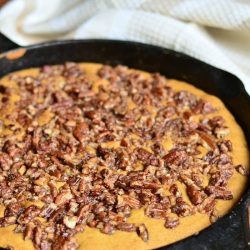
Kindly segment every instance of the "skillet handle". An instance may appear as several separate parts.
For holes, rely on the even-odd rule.
[[[20,46],[15,43],[9,39],[1,33],[0,34],[0,53],[2,53],[6,51],[20,47]]]

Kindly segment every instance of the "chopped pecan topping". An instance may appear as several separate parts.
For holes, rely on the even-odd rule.
[[[129,223],[129,219],[134,210],[143,208],[145,216],[164,220],[166,229],[177,227],[181,222],[180,217],[189,216],[198,211],[207,214],[213,223],[217,218],[216,203],[218,199],[228,200],[233,198],[233,194],[228,188],[228,182],[236,170],[243,175],[248,175],[248,169],[240,165],[234,167],[232,156],[233,146],[227,136],[230,131],[223,117],[216,115],[216,108],[206,101],[186,91],[177,91],[168,85],[168,80],[158,74],[152,74],[146,77],[138,71],[122,66],[113,67],[105,65],[99,69],[95,77],[98,84],[94,83],[82,66],[69,61],[63,65],[43,66],[36,76],[13,74],[9,76],[13,85],[6,87],[0,84],[1,103],[0,108],[0,146],[0,205],[5,206],[4,214],[0,221],[0,227],[15,225],[14,233],[23,233],[24,240],[32,240],[35,248],[43,250],[75,250],[78,246],[75,236],[78,232],[83,232],[85,227],[97,228],[102,233],[111,235],[118,231],[137,233],[144,242],[149,241],[149,232],[144,224]]]

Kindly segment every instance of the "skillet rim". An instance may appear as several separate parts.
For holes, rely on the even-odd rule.
[[[241,89],[246,96],[249,100],[250,102],[250,94],[248,94],[242,81],[237,76],[232,73],[225,70],[212,65],[208,63],[196,58],[186,54],[182,52],[178,52],[178,51],[166,48],[156,45],[149,44],[142,42],[132,41],[128,40],[110,39],[68,39],[66,40],[54,40],[46,42],[39,43],[32,45],[25,46],[21,46],[17,45],[17,48],[14,48],[0,53],[0,62],[2,59],[2,57],[7,57],[5,56],[9,53],[14,52],[22,48],[23,48],[28,51],[30,50],[44,48],[59,45],[75,44],[82,43],[113,43],[130,45],[134,46],[145,47],[146,49],[150,49],[159,50],[165,54],[169,54],[175,56],[179,58],[184,58],[196,61],[201,64],[205,65],[211,69],[219,71],[230,76],[238,80],[238,85],[240,85]]]

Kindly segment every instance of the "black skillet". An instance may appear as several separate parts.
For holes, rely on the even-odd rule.
[[[151,72],[159,72],[165,76],[187,81],[211,94],[215,95],[221,98],[229,109],[233,114],[243,129],[250,146],[250,98],[246,92],[241,81],[232,74],[216,68],[186,55],[158,47],[134,42],[128,42],[109,40],[73,40],[69,41],[60,41],[42,44],[26,47],[25,50],[19,50],[9,53],[0,55],[0,76],[16,70],[48,64],[60,64],[66,61],[82,62],[83,61],[105,63],[113,65],[122,64],[126,65],[130,67],[145,70]],[[213,250],[220,249],[224,250],[247,249],[249,239],[248,234],[249,230],[247,208],[250,198],[250,190],[247,190],[241,201],[230,213],[219,220],[214,224],[197,235],[193,236],[161,249],[174,250],[201,250],[209,249]],[[0,50],[4,45],[7,49],[18,47],[0,35]]]

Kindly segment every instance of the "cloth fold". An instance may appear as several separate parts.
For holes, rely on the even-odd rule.
[[[137,41],[157,45],[185,53],[236,75],[243,81],[249,94],[250,91],[250,2],[246,0],[133,0],[72,0],[68,1],[62,0],[12,0],[0,10],[0,31],[11,40],[22,46],[58,39],[103,38]]]

